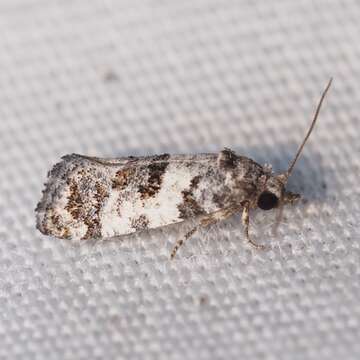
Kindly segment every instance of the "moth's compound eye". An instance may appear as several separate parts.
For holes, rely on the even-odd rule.
[[[259,196],[257,204],[260,209],[264,210],[268,210],[272,209],[278,205],[278,197],[272,193],[268,191],[265,191]]]

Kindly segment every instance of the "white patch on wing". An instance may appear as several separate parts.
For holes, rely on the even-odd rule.
[[[112,190],[108,199],[101,213],[101,231],[103,237],[110,237],[135,232],[135,229],[131,227],[132,220],[136,219],[141,215],[145,215],[149,221],[148,228],[155,228],[183,220],[179,218],[178,206],[183,200],[182,191],[190,186],[191,179],[197,174],[190,168],[182,166],[183,165],[170,162],[163,176],[160,190],[155,196],[145,199],[141,199],[138,189],[132,189],[134,193],[130,196],[128,200],[122,202],[118,209],[118,198],[121,193],[115,189]]]
[[[118,235],[131,233],[135,230],[131,228],[131,223],[129,219],[126,214],[126,211],[118,209],[118,200],[121,192],[115,189],[112,189],[109,194],[109,196],[101,212],[101,233],[103,237],[110,237]]]
[[[71,233],[71,237],[75,239],[81,239],[85,236],[86,232],[87,234],[88,226],[82,222],[78,222],[78,223],[72,225],[70,229]]]

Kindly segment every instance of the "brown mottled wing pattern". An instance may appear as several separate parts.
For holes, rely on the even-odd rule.
[[[151,228],[181,221],[202,211],[194,205],[188,209],[182,204],[185,200],[189,205],[195,202],[191,197],[191,181],[195,187],[196,179],[191,175],[197,171],[194,167],[198,162],[203,168],[214,161],[216,155],[188,156],[171,156],[167,154],[147,157],[132,157],[117,159],[106,159],[92,158],[73,154],[64,157],[60,163],[56,164],[49,173],[42,199],[36,209],[38,229],[43,233],[61,238],[80,238],[84,239],[115,236],[129,233],[146,228]]]

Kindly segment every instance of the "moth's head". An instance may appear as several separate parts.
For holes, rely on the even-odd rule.
[[[260,209],[265,210],[270,210],[276,208],[281,208],[282,205],[286,203],[292,203],[299,199],[301,195],[286,191],[285,185],[287,180],[283,173],[276,176],[271,176],[268,178],[262,191],[258,196],[257,201],[257,205]]]
[[[283,205],[287,203],[292,203],[299,199],[300,195],[286,191],[286,185],[291,174],[298,159],[301,154],[305,144],[307,141],[316,123],[321,106],[327,92],[331,84],[332,80],[331,78],[322,95],[318,104],[310,127],[305,137],[289,167],[285,172],[275,176],[271,176],[267,177],[262,190],[257,199],[257,206],[263,210],[270,210],[274,208],[279,208],[277,222],[275,228],[276,229],[281,220]]]

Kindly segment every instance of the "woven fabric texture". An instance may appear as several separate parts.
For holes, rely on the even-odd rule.
[[[359,139],[360,121],[360,3],[356,0],[277,0],[273,1],[221,0],[174,1],[138,0],[51,1],[45,0],[2,0],[0,7],[0,359],[130,359],[293,359],[332,359],[355,360],[360,358],[360,143]],[[320,95],[331,75],[334,81],[313,134],[290,180],[289,189],[302,194],[303,200],[293,206],[286,206],[282,223],[276,236],[271,231],[277,213],[256,211],[251,214],[251,234],[255,240],[268,246],[266,251],[253,250],[245,241],[239,215],[198,233],[182,247],[172,262],[169,257],[173,244],[189,229],[187,223],[129,236],[121,240],[76,243],[44,236],[35,229],[34,209],[40,198],[47,171],[65,154],[76,153],[102,157],[172,153],[216,152],[226,146],[261,163],[272,163],[276,172],[286,169],[309,125]]]

